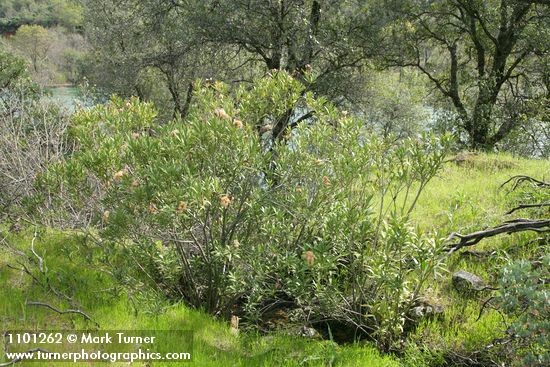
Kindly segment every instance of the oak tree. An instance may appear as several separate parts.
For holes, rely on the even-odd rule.
[[[459,117],[459,127],[467,134],[468,145],[475,149],[491,149],[519,125],[526,106],[534,98],[548,98],[548,74],[535,69],[549,53],[548,37],[550,33],[550,9],[548,1],[510,0],[432,0],[428,1],[409,1],[400,3],[392,8],[395,20],[386,30],[386,50],[383,59],[387,66],[414,67],[426,75],[437,91],[451,103]]]

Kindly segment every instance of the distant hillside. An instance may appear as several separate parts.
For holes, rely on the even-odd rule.
[[[78,28],[82,21],[82,8],[80,0],[3,0],[0,4],[0,34],[10,34],[15,32],[21,25],[30,24],[35,24],[47,27],[61,26],[73,30]]]

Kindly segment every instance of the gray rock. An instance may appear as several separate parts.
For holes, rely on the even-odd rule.
[[[303,326],[299,329],[298,334],[299,335],[303,337],[310,338],[316,339],[321,337],[320,336],[319,332],[315,329],[310,327]]]
[[[486,288],[486,284],[483,279],[476,275],[463,270],[455,272],[452,276],[452,280],[453,284],[457,290],[462,291],[474,290],[478,291],[482,290]]]
[[[445,311],[441,305],[425,303],[424,302],[410,310],[410,314],[411,318],[415,320],[419,320],[425,318],[429,318],[443,313]]]

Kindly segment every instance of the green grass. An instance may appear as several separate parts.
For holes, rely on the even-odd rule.
[[[181,304],[171,305],[151,295],[136,295],[132,297],[116,288],[105,274],[89,268],[84,259],[75,252],[77,237],[50,232],[41,234],[36,242],[36,251],[44,260],[55,288],[73,295],[73,299],[78,300],[78,308],[88,313],[100,326],[100,330],[190,330],[194,332],[192,358],[192,365],[201,366],[322,366],[336,364],[340,366],[400,366],[399,362],[391,356],[381,356],[373,347],[366,345],[339,346],[331,341],[319,341],[281,334],[265,336],[250,334],[233,335],[228,323],[218,321],[208,315],[188,308]],[[2,249],[0,260],[0,291],[0,331],[15,330],[82,330],[95,326],[78,315],[59,315],[47,309],[25,305],[27,301],[47,302],[60,309],[70,308],[67,302],[61,302],[46,289],[33,284],[29,276],[6,265],[16,265],[16,258]],[[7,240],[21,250],[29,246],[31,233],[23,233],[17,236],[12,236]],[[50,364],[33,362],[31,366],[47,366]],[[70,365],[88,366],[85,362]],[[137,366],[149,364],[133,363]],[[154,366],[164,366],[162,362]]]
[[[479,311],[484,295],[465,297],[453,290],[449,274],[433,283],[425,297],[445,307],[443,316],[423,322],[409,334],[405,354],[401,356],[382,355],[368,344],[338,345],[330,341],[311,340],[282,334],[263,336],[252,333],[233,334],[228,323],[217,320],[208,315],[188,308],[181,304],[171,305],[152,294],[128,294],[116,286],[108,275],[89,266],[78,236],[50,231],[40,234],[36,244],[36,252],[44,258],[52,284],[78,301],[77,307],[90,314],[103,330],[162,329],[189,330],[194,331],[193,361],[190,365],[207,366],[430,366],[443,365],[446,351],[473,351],[488,344],[493,339],[502,335],[503,323],[497,311],[488,310],[478,319]],[[514,201],[514,195],[499,189],[500,184],[513,175],[524,174],[549,180],[550,165],[548,161],[519,159],[504,155],[475,155],[459,164],[450,161],[428,187],[419,201],[412,220],[419,229],[445,236],[454,231],[464,233],[498,223],[507,218],[504,214]],[[64,309],[69,308],[69,303],[60,301],[47,288],[34,285],[29,276],[8,266],[16,266],[17,257],[0,248],[0,331],[19,329],[50,330],[57,329],[80,329],[94,326],[77,315],[58,315],[44,308],[26,306],[26,301],[43,301]],[[520,234],[484,240],[474,250],[497,251],[484,257],[472,258],[455,254],[449,261],[449,271],[463,269],[474,273],[494,284],[496,274],[508,255],[528,256],[537,246],[520,246],[535,238],[537,234]],[[33,232],[25,231],[7,238],[9,242],[19,249],[28,251]],[[31,363],[32,367],[50,364]],[[74,365],[89,366],[88,362]]]
[[[507,189],[499,189],[500,185],[514,175],[526,175],[541,179],[550,177],[550,160],[532,160],[512,157],[504,154],[471,155],[463,163],[447,162],[440,173],[429,184],[421,197],[413,214],[413,219],[423,230],[436,229],[441,232],[458,231],[466,232],[471,229],[479,229],[481,225],[497,223],[506,216],[502,215],[509,209],[509,193]]]
[[[512,157],[508,155],[484,154],[470,156],[462,163],[448,162],[444,169],[428,186],[420,200],[412,218],[416,225],[422,230],[436,233],[443,237],[455,232],[465,234],[499,224],[516,216],[504,215],[508,210],[516,204],[517,195],[499,186],[514,175],[526,175],[547,181],[550,177],[550,162],[546,160],[531,160]],[[489,308],[480,315],[481,305],[491,294],[487,292],[470,297],[466,297],[453,289],[450,274],[432,284],[429,295],[434,301],[445,307],[444,317],[434,320],[429,320],[420,324],[409,338],[419,343],[411,347],[412,365],[422,365],[426,361],[421,357],[426,352],[417,350],[419,344],[433,352],[450,350],[466,353],[481,349],[496,338],[502,337],[506,328],[499,313]],[[448,260],[449,273],[462,269],[473,273],[481,277],[491,285],[496,285],[499,270],[510,258],[529,257],[534,252],[539,250],[536,245],[526,245],[539,236],[537,233],[523,233],[492,237],[482,241],[468,250],[482,253],[478,256],[463,256],[456,254]],[[428,359],[432,365],[438,365],[442,363],[438,356],[430,355]],[[529,216],[528,212],[513,213],[518,216]]]

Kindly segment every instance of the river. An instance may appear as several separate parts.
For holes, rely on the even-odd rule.
[[[75,86],[68,85],[70,86],[65,86],[49,87],[45,89],[50,95],[46,97],[49,100],[58,104],[69,113],[72,113],[76,110],[77,106],[82,105],[84,101],[82,100],[80,90]]]

